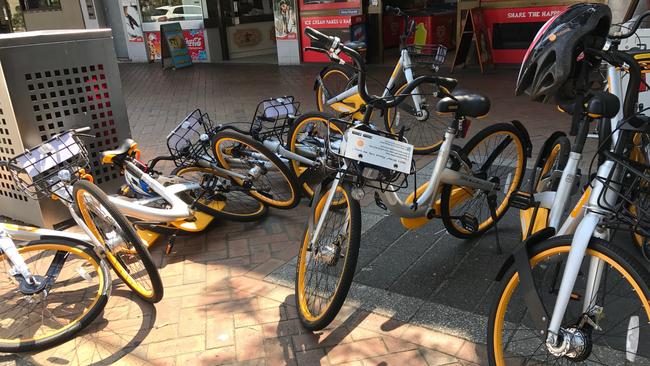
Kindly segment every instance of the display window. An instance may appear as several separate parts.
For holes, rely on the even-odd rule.
[[[184,21],[203,22],[203,10],[201,0],[139,0],[143,23],[183,22]]]

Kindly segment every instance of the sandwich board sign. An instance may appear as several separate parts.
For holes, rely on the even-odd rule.
[[[176,69],[192,66],[192,60],[188,50],[180,23],[176,22],[177,23],[161,24],[160,29],[162,42],[161,43],[161,52],[162,68],[174,67]]]

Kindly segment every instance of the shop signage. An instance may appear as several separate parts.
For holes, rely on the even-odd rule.
[[[204,31],[200,28],[195,30],[183,30],[183,33],[188,51],[193,62],[207,61],[207,55]],[[145,35],[147,43],[148,53],[148,59],[152,61],[161,59],[161,51],[160,32],[146,32]]]
[[[143,37],[142,24],[137,0],[121,0],[120,5],[122,12],[124,28],[126,33],[127,42],[141,43],[144,41]]]
[[[168,58],[175,69],[187,67],[192,65],[192,59],[191,59],[180,23],[170,23],[159,26],[162,40],[161,47],[162,68],[166,67],[166,61]]]

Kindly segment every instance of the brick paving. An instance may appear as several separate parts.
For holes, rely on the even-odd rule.
[[[160,244],[151,249],[165,283],[165,298],[154,308],[138,300],[115,278],[112,296],[103,314],[76,339],[45,352],[0,357],[0,364],[99,365],[119,364],[138,365],[210,365],[225,364],[258,365],[466,365],[486,363],[484,346],[467,340],[472,336],[453,336],[454,331],[437,331],[420,315],[436,311],[437,299],[453,295],[445,286],[451,277],[441,277],[432,283],[431,272],[463,275],[463,266],[485,263],[480,259],[490,258],[488,263],[496,265],[501,259],[488,256],[493,240],[451,244],[431,250],[423,250],[438,233],[440,223],[431,224],[418,231],[406,233],[396,225],[396,221],[373,209],[366,199],[363,214],[373,220],[365,228],[364,241],[376,244],[363,247],[355,286],[382,290],[382,296],[366,295],[360,302],[349,301],[331,326],[321,332],[311,333],[302,328],[297,318],[292,287],[277,274],[291,269],[304,228],[307,209],[304,203],[292,211],[271,210],[268,218],[256,223],[218,222],[207,232],[178,239],[171,255],[164,255]],[[197,107],[209,113],[218,122],[249,121],[259,98],[295,94],[303,104],[302,111],[314,110],[312,81],[320,66],[281,67],[262,65],[198,65],[186,70],[162,72],[158,65],[122,64],[120,68],[133,136],[140,144],[146,159],[165,152],[165,136],[184,116]],[[494,107],[487,123],[518,118],[527,121],[534,143],[539,144],[548,132],[548,120],[559,120],[557,128],[563,128],[569,119],[553,112],[550,107],[528,104],[512,97],[514,70],[499,71],[484,79],[474,70],[463,70],[461,87],[489,93]],[[400,240],[423,244],[408,255],[401,270],[397,262],[385,268],[388,278],[373,278],[372,268],[383,270],[382,260],[399,257],[400,247],[396,245]],[[405,317],[380,307],[384,294],[393,296],[389,301],[413,310]],[[475,286],[489,285],[488,274],[461,288],[455,296],[476,292]],[[477,311],[473,303],[463,307],[458,301],[447,303],[441,305],[453,305],[462,310]],[[460,258],[450,268],[441,265],[450,258]],[[378,238],[388,233],[394,235],[381,244]],[[372,71],[385,76],[386,69],[378,68]]]

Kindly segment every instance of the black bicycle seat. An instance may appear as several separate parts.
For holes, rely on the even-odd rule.
[[[455,92],[451,94],[455,97],[454,98],[448,97],[443,98],[437,103],[436,108],[437,112],[444,113],[454,113],[463,116],[476,118],[487,115],[490,109],[490,100],[485,96],[478,94],[473,94],[465,92]]]
[[[610,93],[602,91],[594,92],[586,104],[585,112],[594,118],[612,118],[617,115],[620,109],[620,102],[617,96]],[[562,103],[557,106],[562,111],[568,114],[573,115],[576,109],[576,102],[571,103]]]
[[[366,49],[366,43],[361,41],[352,41],[344,43],[345,46],[354,50],[358,52]]]

